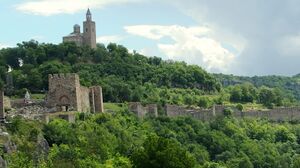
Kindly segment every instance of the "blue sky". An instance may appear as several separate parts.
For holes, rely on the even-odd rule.
[[[300,73],[300,9],[296,7],[300,5],[300,1],[294,0],[283,1],[279,0],[245,0],[241,1],[235,0],[183,0],[80,0],[0,0],[0,18],[2,23],[0,29],[0,48],[14,46],[18,43],[32,39],[47,43],[60,43],[63,36],[70,33],[74,24],[82,25],[87,8],[90,6],[93,18],[97,25],[97,42],[106,44],[110,42],[121,44],[131,50],[135,50],[147,56],[158,56],[164,59],[172,59],[198,65],[211,72],[220,72],[229,74],[248,75],[292,75]]]

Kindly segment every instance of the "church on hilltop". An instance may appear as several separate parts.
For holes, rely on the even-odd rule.
[[[63,37],[63,42],[74,42],[79,46],[89,46],[92,48],[96,48],[96,25],[94,21],[92,21],[92,15],[90,11],[90,9],[88,9],[86,15],[86,21],[83,22],[83,33],[81,33],[80,26],[81,25],[75,24],[73,28],[73,32],[67,36]]]

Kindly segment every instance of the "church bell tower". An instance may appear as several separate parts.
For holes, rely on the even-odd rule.
[[[84,44],[90,46],[92,48],[96,48],[96,25],[94,21],[92,21],[92,15],[90,11],[90,9],[89,8],[86,14],[86,21],[83,22],[83,30]]]

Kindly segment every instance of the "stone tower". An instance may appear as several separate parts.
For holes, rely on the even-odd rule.
[[[89,8],[86,14],[86,21],[83,22],[83,36],[84,44],[90,46],[92,48],[96,48],[96,25],[94,21],[92,21],[92,15],[90,11],[90,9]]]
[[[84,111],[84,109],[82,109],[81,102],[79,101],[81,96],[80,93],[80,87],[79,76],[76,74],[56,74],[52,75],[49,75],[49,91],[47,97],[47,106],[50,107],[56,107],[58,111]]]
[[[51,109],[52,112],[63,111],[71,111],[86,112],[99,113],[104,112],[102,90],[101,86],[93,86],[89,88],[80,85],[79,75],[75,74],[49,74],[49,90],[46,99],[46,103],[47,107]],[[0,115],[1,118],[1,112]],[[0,106],[1,108],[1,103]]]

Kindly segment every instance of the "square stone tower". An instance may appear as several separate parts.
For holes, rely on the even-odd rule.
[[[80,26],[77,24],[74,25],[72,33],[68,35],[63,37],[63,42],[73,42],[78,46],[89,46],[92,48],[96,48],[96,24],[93,20],[92,22],[92,15],[90,11],[90,9],[88,9],[86,15],[86,21],[83,22],[83,33],[81,33]]]
[[[90,11],[90,9],[89,8],[86,14],[86,21],[83,22],[83,40],[84,40],[83,44],[86,45],[90,46],[92,48],[96,48],[96,25],[94,21],[92,21],[92,15]]]
[[[46,100],[47,107],[53,109],[53,112],[66,111],[90,112],[95,113],[104,112],[103,106],[103,102],[102,89],[100,86],[95,86],[88,88],[80,85],[79,76],[76,74],[69,73],[71,74],[57,74],[49,75],[49,89]]]
[[[47,105],[48,107],[57,108],[57,111],[82,111],[81,103],[80,98],[81,94],[80,93],[80,89],[79,76],[76,74],[55,74],[53,75],[49,75],[48,79],[49,81],[49,88],[47,98]]]

